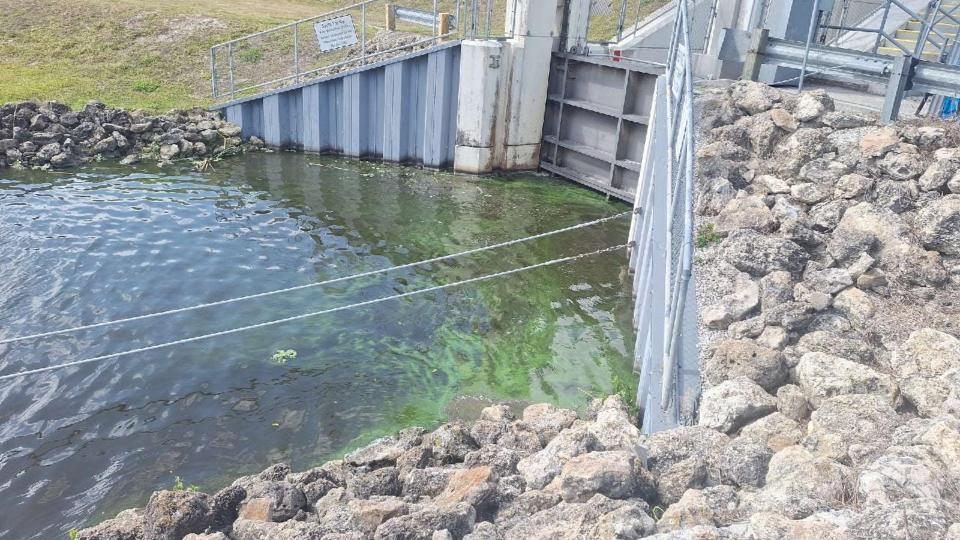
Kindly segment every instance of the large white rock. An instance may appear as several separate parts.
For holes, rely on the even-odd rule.
[[[796,368],[797,381],[807,399],[814,409],[818,408],[824,400],[838,395],[853,394],[871,394],[881,396],[890,404],[896,404],[898,388],[892,377],[877,371],[867,366],[839,357],[820,352],[811,352],[803,355]]]
[[[890,360],[891,370],[899,383],[905,399],[914,405],[921,415],[930,417],[936,415],[954,387],[954,370],[960,370],[960,340],[953,336],[933,329],[926,328],[911,333],[907,340],[896,349]]]
[[[831,459],[855,464],[860,463],[879,453],[888,445],[894,429],[898,422],[897,413],[891,406],[887,397],[867,394],[850,394],[837,396],[824,400],[818,409],[813,412],[807,427],[807,435],[803,444],[815,454]]]
[[[776,410],[776,399],[754,382],[745,376],[741,376],[723,382],[705,391],[701,399],[699,425],[727,433],[733,432],[753,420],[766,415]]]

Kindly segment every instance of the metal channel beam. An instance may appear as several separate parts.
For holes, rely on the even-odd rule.
[[[895,108],[892,104],[901,100],[905,92],[926,93],[942,96],[960,97],[960,67],[931,61],[914,59],[909,55],[899,56],[889,56],[833,47],[817,46],[810,49],[807,64],[812,74],[826,73],[833,77],[860,83],[867,81],[884,84],[888,86],[887,99],[891,106],[884,109],[889,113],[895,113]],[[719,55],[721,60],[731,60],[752,65],[756,62],[798,68],[803,65],[805,53],[805,43],[773,38],[751,40],[750,34],[735,30],[727,30]],[[890,121],[896,117],[887,115],[884,119]]]

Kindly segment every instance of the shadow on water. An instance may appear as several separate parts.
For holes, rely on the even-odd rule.
[[[432,426],[444,419],[446,405],[459,396],[552,402],[569,407],[584,407],[589,394],[609,391],[617,380],[632,381],[629,292],[623,288],[624,256],[614,252],[567,264],[363,308],[0,383],[0,498],[8,503],[0,527],[2,538],[50,538],[145,502],[151,491],[171,487],[175,475],[210,492],[279,460],[301,469],[316,464],[376,437],[410,425]],[[478,178],[292,153],[250,155],[218,163],[215,171],[198,175],[185,167],[135,171],[108,164],[66,174],[0,170],[0,338],[125,317],[312,282],[413,261],[561,227],[622,211],[624,206],[564,182],[537,176]],[[624,220],[461,260],[267,298],[31,342],[0,345],[0,373],[101,355],[468,278],[623,242],[629,224]],[[271,358],[280,349],[296,349],[297,357],[280,364]]]

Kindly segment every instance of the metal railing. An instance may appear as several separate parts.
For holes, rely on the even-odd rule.
[[[642,23],[652,14],[672,3],[664,0],[592,0],[587,27],[587,43],[605,45],[618,44],[632,37],[643,27]],[[690,19],[692,51],[701,52],[706,50],[715,25],[717,11],[720,0],[697,0],[692,3],[692,9],[687,9]],[[668,47],[652,47],[665,49]]]
[[[481,37],[503,37],[506,0],[406,0],[406,5],[398,5],[390,0],[365,0],[358,3],[215,45],[209,51],[213,100],[234,99],[330,75],[436,45],[445,40]]]
[[[960,33],[960,5],[945,7],[942,0],[931,0],[923,10],[918,11],[913,9],[900,0],[845,0],[835,7],[828,20],[819,27],[827,32],[822,33],[824,43],[849,47],[851,34],[875,34],[872,45],[868,50],[876,54],[885,45],[890,48],[897,48],[902,53],[919,59],[928,54],[927,47],[931,46],[934,50],[933,55],[939,60],[943,60],[948,56]],[[916,38],[912,48],[900,42],[895,35],[900,26],[911,19],[919,23]],[[891,20],[901,21],[891,33],[888,29]],[[952,30],[940,29],[947,21],[955,26]]]
[[[666,74],[658,79],[653,108],[643,159],[640,191],[635,200],[635,216],[631,225],[630,240],[635,247],[631,250],[629,267],[633,272],[636,299],[634,316],[637,332],[635,355],[641,374],[638,399],[644,410],[643,428],[648,433],[675,426],[693,415],[699,390],[697,359],[697,313],[693,283],[694,118],[690,28],[687,0],[678,0],[677,14],[670,46]]]

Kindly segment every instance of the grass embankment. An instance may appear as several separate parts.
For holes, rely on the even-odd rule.
[[[211,103],[210,87],[209,48],[215,44],[294,20],[314,16],[348,4],[353,0],[172,0],[157,3],[140,0],[0,0],[0,103],[30,99],[62,101],[76,108],[93,99],[121,108],[138,108],[153,112],[207,105]],[[286,37],[276,34],[282,45],[265,41],[262,47],[255,44],[238,49],[236,59],[239,82],[262,82],[283,74],[292,45]],[[668,0],[612,0],[591,23],[591,39],[602,40],[616,32],[616,22],[622,1],[628,2],[627,21],[650,12]],[[368,9],[368,38],[377,31],[382,16],[381,5]],[[495,0],[493,33],[501,33],[505,0]],[[301,54],[309,58],[315,39],[301,30]],[[428,8],[433,4],[427,0],[405,0],[400,4]],[[221,89],[227,61],[220,57]],[[316,59],[312,68],[328,64],[330,59]],[[452,11],[453,0],[441,0]],[[284,62],[274,61],[274,55],[283,55]]]
[[[282,23],[323,13],[339,4],[338,0],[169,0],[162,2],[148,2],[143,0],[0,0],[0,103],[29,99],[56,99],[76,107],[92,99],[103,101],[115,107],[140,108],[154,112],[208,104],[210,94],[208,48],[216,43],[269,28]]]

